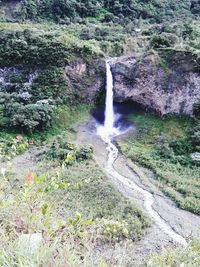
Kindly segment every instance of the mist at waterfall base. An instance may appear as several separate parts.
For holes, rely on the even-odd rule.
[[[136,103],[131,101],[127,101],[127,102],[120,103],[116,102],[113,103],[114,109],[114,113],[115,119],[114,126],[123,130],[127,129],[128,128],[133,127],[133,123],[129,121],[129,115],[138,113],[145,112],[145,111],[140,105]],[[104,125],[105,117],[105,106],[99,106],[93,111],[92,115],[95,119],[98,125]]]

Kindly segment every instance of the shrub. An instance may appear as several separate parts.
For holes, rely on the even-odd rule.
[[[57,99],[57,98],[62,96],[62,99],[65,98],[64,94],[67,89],[67,85],[65,80],[64,77],[64,72],[63,68],[51,67],[44,69],[40,70],[40,71],[37,76],[34,80],[31,87],[30,91],[34,99],[34,100],[38,100],[50,98]]]
[[[22,0],[16,13],[17,19],[38,21],[42,19],[51,20],[61,23],[67,19],[73,22],[82,20],[85,18],[94,18],[100,20],[115,21],[115,18],[123,24],[125,21],[129,20],[137,19],[140,17],[144,19],[149,19],[153,22],[161,22],[164,20],[186,16],[191,16],[190,9],[190,5],[188,0],[186,0],[175,2],[172,0],[164,1],[156,0],[152,1],[124,0],[109,0],[104,1],[90,0],[84,1],[86,0],[41,0],[36,2],[32,0]],[[198,14],[199,6],[198,1],[192,0],[191,10],[194,14]]]
[[[195,152],[198,152],[196,151],[200,152],[200,123],[198,123],[192,128],[191,133],[191,141]]]
[[[170,47],[171,44],[169,39],[164,35],[154,35],[151,40],[151,45],[153,48],[157,48]]]
[[[8,31],[0,30],[0,66],[19,66],[35,68],[39,66],[43,67],[48,65],[55,66],[63,65],[65,61],[67,48],[66,46],[57,40],[54,35],[45,35],[40,33],[36,34],[30,31],[27,36],[27,30],[21,31]],[[51,57],[48,55],[54,55]]]
[[[46,157],[54,160],[58,160],[63,166],[70,165],[77,161],[79,162],[87,160],[92,158],[93,152],[93,148],[91,147],[83,146],[79,148],[78,148],[73,144],[67,141],[67,136],[61,135],[55,138],[49,149],[46,153]]]
[[[28,149],[29,145],[28,141],[26,138],[20,137],[19,139],[17,138],[0,138],[0,157],[7,158],[13,157],[17,155],[22,153]]]
[[[76,159],[79,161],[88,160],[86,159],[91,159],[93,154],[93,149],[90,145],[90,147],[85,146],[80,148],[76,151]]]
[[[15,104],[12,108],[10,122],[10,126],[29,133],[33,133],[36,130],[44,130],[51,125],[51,121],[52,117],[51,116],[53,111],[53,107],[47,104],[31,104],[25,105],[17,103],[15,103]]]
[[[169,249],[165,249],[160,253],[152,254],[148,262],[145,266],[152,267],[158,266],[161,267],[170,267],[168,266],[178,267],[182,266],[187,267],[196,267],[200,265],[200,245],[199,241],[193,241],[186,247],[188,248]]]
[[[97,220],[98,225],[99,223],[99,228],[101,229],[102,233],[105,237],[106,239],[111,240],[119,241],[125,238],[129,237],[128,224],[127,222],[121,222],[114,220],[110,220],[102,218],[101,220]]]
[[[200,118],[200,103],[195,103],[197,104],[194,104],[193,108],[193,112],[195,116],[195,117]]]

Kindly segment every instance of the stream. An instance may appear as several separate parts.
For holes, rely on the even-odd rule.
[[[115,161],[118,157],[118,151],[117,147],[113,144],[111,140],[108,142],[104,140],[107,144],[108,157],[105,166],[105,171],[114,178],[130,189],[134,190],[143,195],[144,201],[144,206],[148,214],[162,231],[163,231],[173,240],[183,246],[187,246],[187,242],[184,237],[183,237],[174,231],[171,227],[171,226],[166,223],[157,212],[153,209],[154,199],[153,195],[148,191],[140,187],[135,183],[124,176],[123,176],[117,172],[113,166],[113,165]]]

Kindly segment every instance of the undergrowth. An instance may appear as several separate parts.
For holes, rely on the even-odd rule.
[[[170,266],[177,267],[183,266],[186,267],[195,267],[200,266],[200,245],[199,241],[193,241],[187,248],[181,249],[164,249],[161,253],[157,253],[151,256],[149,261],[148,262],[145,266],[152,267],[172,267]]]
[[[83,106],[78,109],[65,107],[57,111],[54,131],[43,136],[42,141],[38,141],[38,148],[34,155],[37,159],[37,164],[35,161],[34,171],[28,169],[25,163],[15,172],[12,167],[13,162],[12,157],[4,159],[4,168],[1,168],[0,177],[0,266],[59,266],[102,266],[123,266],[132,261],[131,251],[135,241],[141,238],[146,228],[150,226],[150,221],[136,205],[121,195],[112,185],[92,159],[92,147],[76,147],[72,142],[75,136],[74,126],[88,116],[88,108]],[[33,249],[34,245],[31,240],[35,235],[41,237],[38,247]],[[13,147],[6,145],[7,155],[12,154]],[[31,141],[26,136],[20,142]],[[33,141],[37,140],[36,135],[32,135]],[[16,140],[14,136],[9,138]],[[43,142],[43,147],[39,146]],[[127,253],[131,256],[126,257]]]
[[[30,172],[25,176],[25,179],[18,174],[12,174],[8,173],[1,175],[0,228],[1,243],[0,248],[0,266],[62,266],[66,265],[73,266],[108,266],[106,265],[100,265],[105,253],[105,248],[109,243],[109,247],[114,249],[117,244],[123,243],[127,240],[136,240],[142,235],[145,228],[149,226],[149,221],[135,205],[131,203],[118,193],[104,176],[92,160],[87,160],[65,167],[60,167],[58,163],[54,162],[44,161],[44,166],[40,165],[40,171],[48,165],[49,171],[40,175]],[[35,233],[42,234],[42,241],[39,250],[27,252],[27,249],[20,245],[20,236]],[[96,256],[95,247],[101,246],[103,252],[100,256]],[[106,262],[114,260],[111,255],[107,255]]]
[[[137,161],[144,166],[154,171],[157,185],[163,190],[163,192],[175,200],[178,206],[182,208],[200,215],[200,179],[199,181],[200,173],[200,168],[198,162],[194,162],[191,157],[191,153],[194,152],[190,137],[190,132],[194,124],[193,118],[170,116],[164,118],[160,118],[154,115],[148,114],[134,114],[130,119],[135,123],[137,130],[137,134],[131,137],[126,141],[120,143],[121,148],[123,153],[134,161]]]

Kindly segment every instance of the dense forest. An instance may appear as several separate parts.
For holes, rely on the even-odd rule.
[[[130,22],[133,22],[141,17],[143,19],[149,19],[152,23],[154,22],[158,23],[171,18],[183,18],[194,15],[198,16],[200,7],[199,1],[192,1],[186,0],[175,2],[176,1],[166,0],[162,1],[158,0],[140,1],[142,0],[116,0],[100,1],[90,0],[86,1],[78,0],[80,1],[52,0],[41,0],[37,1],[31,0],[22,0],[22,1],[1,1],[2,5],[12,3],[16,5],[19,2],[19,6],[14,13],[14,18],[17,20],[28,20],[39,21],[42,19],[51,20],[59,23],[68,24],[71,22],[76,23],[84,22],[86,18],[94,18],[100,22],[116,22],[124,25]]]

